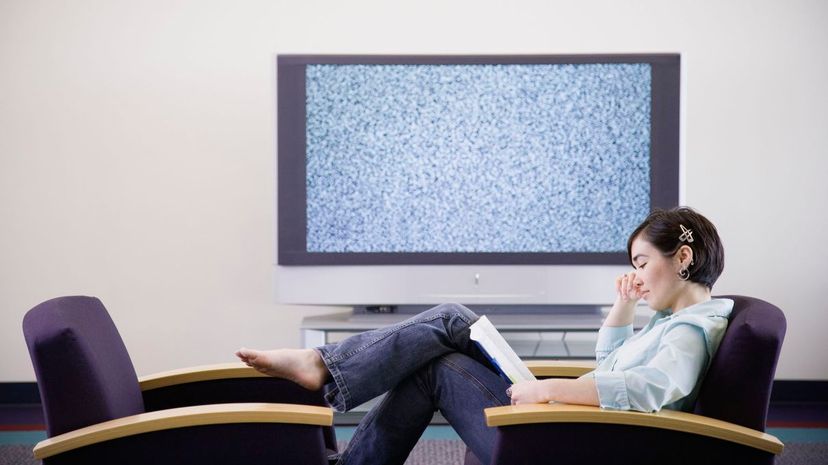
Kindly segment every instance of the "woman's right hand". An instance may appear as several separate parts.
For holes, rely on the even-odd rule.
[[[635,271],[616,277],[616,300],[604,322],[604,326],[616,327],[625,326],[633,323],[636,304],[641,297],[640,288],[636,283],[636,276]]]
[[[634,270],[616,278],[616,283],[615,283],[618,302],[624,304],[636,304],[641,297],[640,287],[636,282],[636,274]]]

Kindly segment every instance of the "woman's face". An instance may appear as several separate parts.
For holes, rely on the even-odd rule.
[[[684,283],[678,276],[681,264],[677,256],[666,257],[654,246],[640,235],[634,239],[631,248],[632,263],[636,269],[634,283],[643,299],[647,302],[649,307],[659,312],[674,307]]]

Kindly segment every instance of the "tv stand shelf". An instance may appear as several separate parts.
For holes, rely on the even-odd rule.
[[[596,337],[605,316],[598,312],[594,313],[510,314],[485,313],[522,359],[593,359]],[[301,327],[303,348],[315,347],[340,340],[348,335],[398,323],[414,315],[410,313],[365,313],[344,312],[303,318]],[[646,325],[649,317],[637,314],[634,324],[636,330]]]

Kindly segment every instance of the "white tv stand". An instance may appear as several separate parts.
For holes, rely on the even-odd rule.
[[[480,314],[485,314],[519,355],[522,359],[594,359],[594,350],[598,331],[605,317],[600,311],[575,312],[566,310],[541,313],[532,308],[533,313],[518,313],[521,308],[513,306],[501,312],[480,310],[472,306],[472,310]],[[352,334],[398,323],[418,313],[409,308],[397,313],[365,313],[358,310],[304,318],[301,327],[303,348],[315,347],[340,340]],[[633,326],[636,330],[644,326],[650,319],[645,315],[637,315]]]

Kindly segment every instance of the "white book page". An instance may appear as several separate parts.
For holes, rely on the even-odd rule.
[[[486,316],[483,316],[469,327],[471,331],[470,338],[478,343],[481,348],[486,352],[492,361],[505,377],[509,379],[512,384],[522,381],[535,380],[534,376],[525,364],[518,356],[492,324]]]

